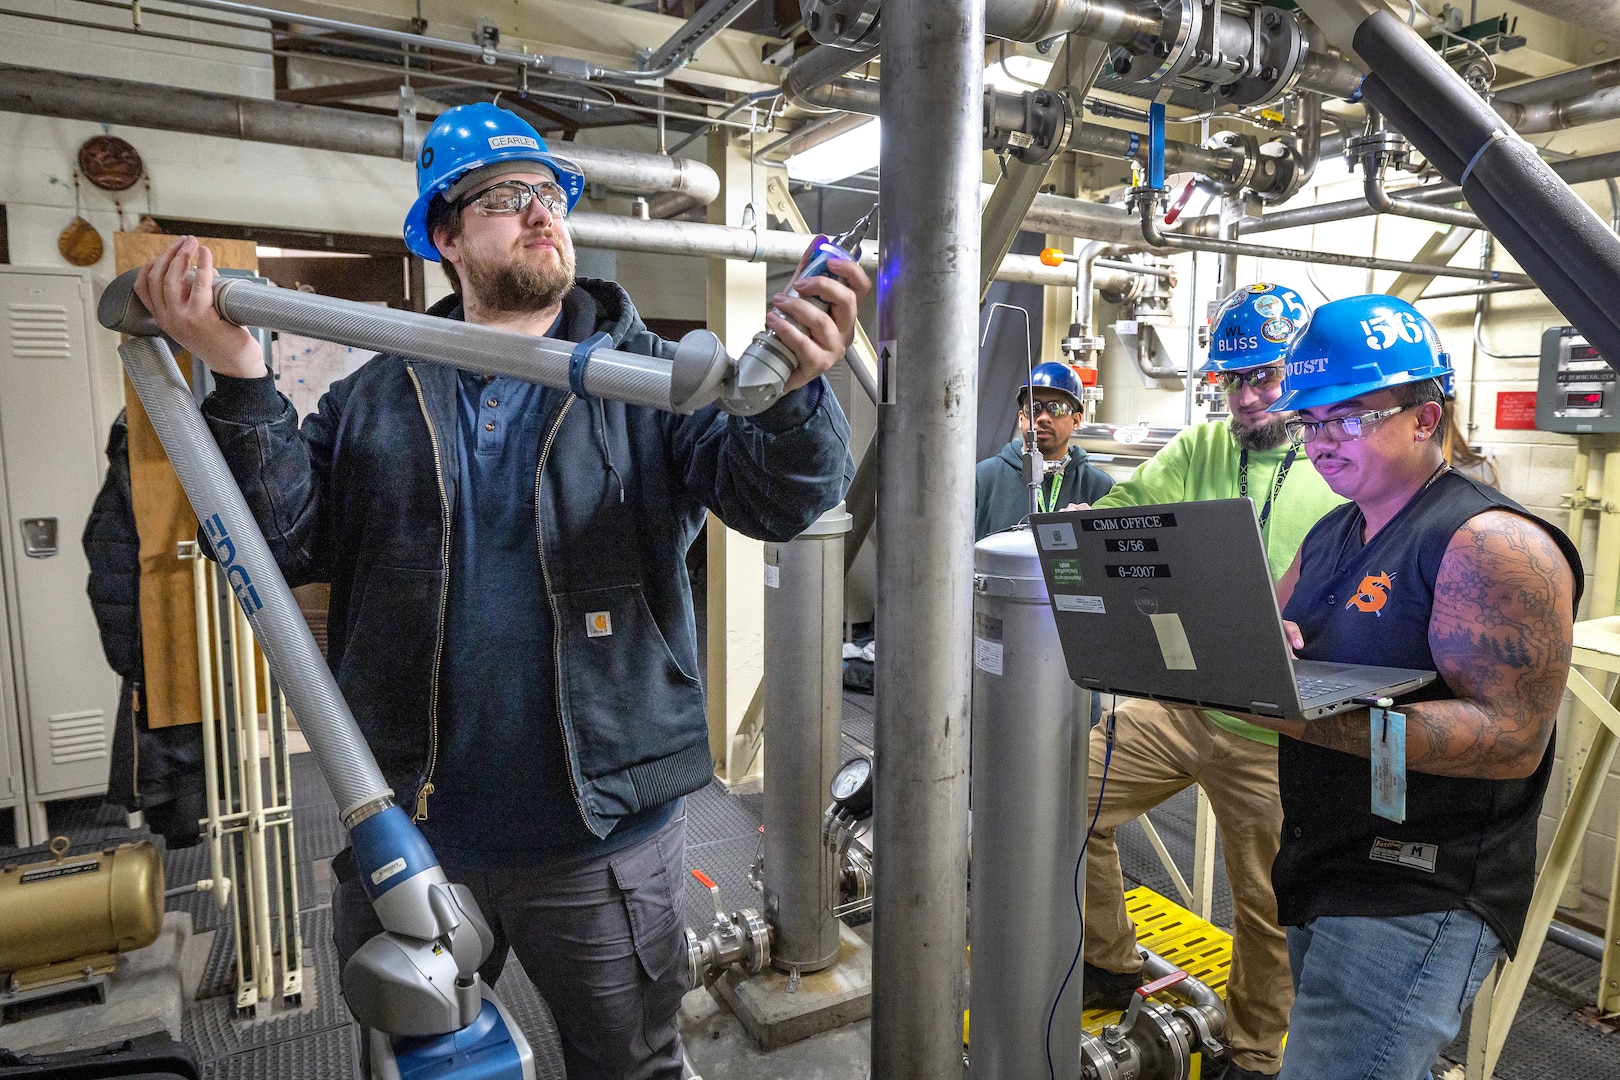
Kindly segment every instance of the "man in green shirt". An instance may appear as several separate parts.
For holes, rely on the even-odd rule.
[[[1031,425],[1029,394],[1033,394],[1035,443],[1046,464],[1039,492],[1041,512],[1061,509],[1073,504],[1092,502],[1108,491],[1114,481],[1105,473],[1088,462],[1085,450],[1069,445],[1081,408],[1081,386],[1077,375],[1065,364],[1053,361],[1036,365],[1019,391],[1019,437],[1013,439],[997,455],[980,461],[976,467],[975,541],[1023,522],[1031,511],[1030,492],[1023,474],[1023,435]]]
[[[1125,698],[1117,703],[1112,751],[1104,725],[1092,730],[1089,815],[1096,814],[1105,761],[1109,762],[1102,806],[1088,850],[1084,986],[1088,1007],[1123,1007],[1141,978],[1134,926],[1126,913],[1114,830],[1196,782],[1205,790],[1218,820],[1234,902],[1234,941],[1227,991],[1228,1018],[1225,1038],[1233,1049],[1225,1080],[1276,1075],[1292,997],[1288,952],[1271,885],[1271,865],[1279,847],[1282,813],[1278,792],[1276,734],[1221,713]],[[1265,412],[1280,393],[1283,354],[1310,314],[1293,289],[1259,282],[1229,295],[1219,310],[1206,365],[1226,394],[1231,419],[1190,426],[1094,505],[1096,509],[1249,496],[1256,508],[1274,581],[1288,569],[1310,527],[1341,499],[1328,488],[1297,444],[1290,444],[1282,423],[1291,415]],[[1213,556],[1209,572],[1219,573],[1218,557]]]

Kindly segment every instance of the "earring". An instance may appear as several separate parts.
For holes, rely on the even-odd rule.
[[[1416,433],[1416,437],[1420,442],[1426,438],[1426,433],[1421,431]]]

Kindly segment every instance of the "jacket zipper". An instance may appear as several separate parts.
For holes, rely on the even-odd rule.
[[[562,716],[562,677],[560,647],[561,627],[558,607],[552,590],[548,565],[544,549],[541,522],[541,477],[545,463],[566,414],[576,397],[571,393],[565,400],[553,425],[547,436],[538,459],[535,481],[535,500],[536,540],[545,591],[553,622],[554,691],[556,698],[556,714],[567,761],[566,773],[570,790],[583,821],[589,823],[573,772],[573,752]]]
[[[439,679],[448,597],[448,586],[451,532],[451,514],[443,474],[440,446],[418,377],[413,367],[407,365],[407,371],[413,384],[422,413],[426,422],[434,457],[435,471],[440,494],[444,536],[442,557],[443,579],[437,638],[435,648],[432,676],[429,719],[430,723],[430,746],[426,773],[417,793],[413,821],[427,820],[428,814],[428,797],[435,792],[432,777],[436,766],[437,748],[437,707]]]

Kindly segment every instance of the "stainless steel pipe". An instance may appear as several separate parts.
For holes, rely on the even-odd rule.
[[[1120,44],[1145,44],[1163,34],[1163,19],[1154,5],[1120,2],[1116,0],[987,0],[985,7],[985,28],[988,36],[1023,42],[1037,42],[1069,34]]]
[[[765,544],[764,641],[771,662],[764,681],[764,708],[768,726],[768,747],[765,755],[763,895],[766,919],[771,925],[771,963],[780,970],[814,972],[833,964],[839,954],[839,924],[827,900],[836,895],[834,859],[821,837],[822,815],[831,798],[829,788],[839,764],[842,709],[842,648],[844,581],[844,539],[852,520],[841,502],[788,544]]]
[[[896,400],[879,408],[878,593],[889,600],[877,609],[876,706],[875,848],[882,853],[882,883],[875,893],[871,1074],[889,1080],[960,1076],[966,940],[967,776],[970,692],[972,503],[977,402],[977,351],[979,238],[984,0],[888,0],[884,8],[882,207],[884,250],[879,276],[879,338],[894,342]]]
[[[6,64],[0,64],[0,111],[122,125],[373,156],[412,160],[416,151],[415,124],[408,131],[397,118],[344,110]],[[631,194],[681,193],[707,204],[719,193],[719,176],[710,166],[691,160],[570,143],[560,151],[581,165],[589,181]]]

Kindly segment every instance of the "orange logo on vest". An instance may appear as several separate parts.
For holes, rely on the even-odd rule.
[[[1392,585],[1391,575],[1385,573],[1365,576],[1358,587],[1358,593],[1347,601],[1345,607],[1381,616],[1381,610],[1387,602]]]

